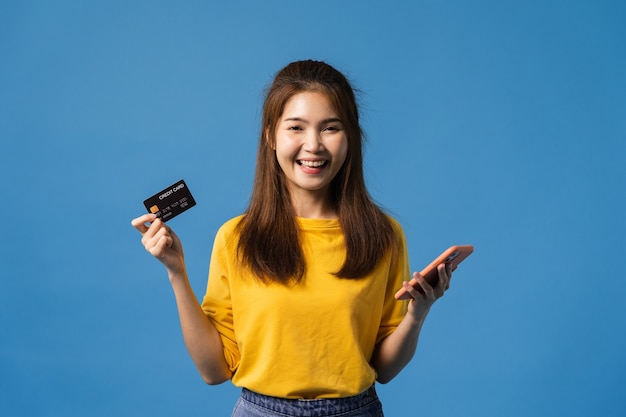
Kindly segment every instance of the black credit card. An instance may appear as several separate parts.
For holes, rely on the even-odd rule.
[[[165,222],[182,213],[197,204],[196,203],[183,179],[179,181],[144,201],[144,205],[149,212],[155,214]]]

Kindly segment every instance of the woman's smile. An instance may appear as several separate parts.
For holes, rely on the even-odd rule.
[[[296,163],[301,166],[303,171],[309,174],[315,174],[320,173],[327,164],[327,160],[297,160]]]

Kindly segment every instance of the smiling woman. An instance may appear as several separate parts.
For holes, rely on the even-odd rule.
[[[213,247],[206,293],[200,307],[195,299],[187,277],[182,246],[174,232],[151,213],[133,220],[133,224],[142,234],[144,247],[165,264],[175,293],[185,343],[204,381],[213,385],[229,379],[243,390],[232,416],[382,416],[382,407],[374,387],[374,381],[385,383],[394,378],[413,357],[421,327],[431,306],[449,286],[450,269],[439,266],[439,284],[434,288],[418,275],[414,276],[421,292],[405,283],[410,277],[404,233],[399,224],[375,205],[366,190],[362,166],[362,135],[354,93],[345,76],[327,63],[303,60],[284,67],[276,76],[265,100],[255,179],[249,206],[245,213],[226,222],[217,233]],[[396,301],[393,294],[403,286],[410,296],[410,302]]]

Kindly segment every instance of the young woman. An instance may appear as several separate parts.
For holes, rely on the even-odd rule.
[[[187,278],[181,242],[170,228],[150,213],[134,219],[131,224],[141,233],[144,247],[165,265],[176,299],[184,340],[195,365],[208,385],[230,380],[243,390],[232,416],[382,416],[382,407],[374,389],[374,382],[388,383],[410,361],[415,351],[420,330],[432,304],[448,289],[452,271],[439,266],[439,283],[434,289],[416,273],[421,292],[406,284],[410,277],[405,239],[400,225],[373,203],[365,187],[362,166],[362,135],[354,92],[344,75],[326,63],[308,60],[291,63],[277,73],[264,104],[255,178],[250,204],[245,213],[223,224],[216,236],[211,259],[207,289],[201,305],[197,302]],[[394,300],[394,293],[403,285],[413,298],[407,303]]]

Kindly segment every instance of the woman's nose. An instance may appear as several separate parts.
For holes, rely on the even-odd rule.
[[[312,131],[308,132],[305,138],[304,149],[310,152],[318,152],[323,149],[323,145],[321,136],[320,132],[315,131],[311,130]]]

